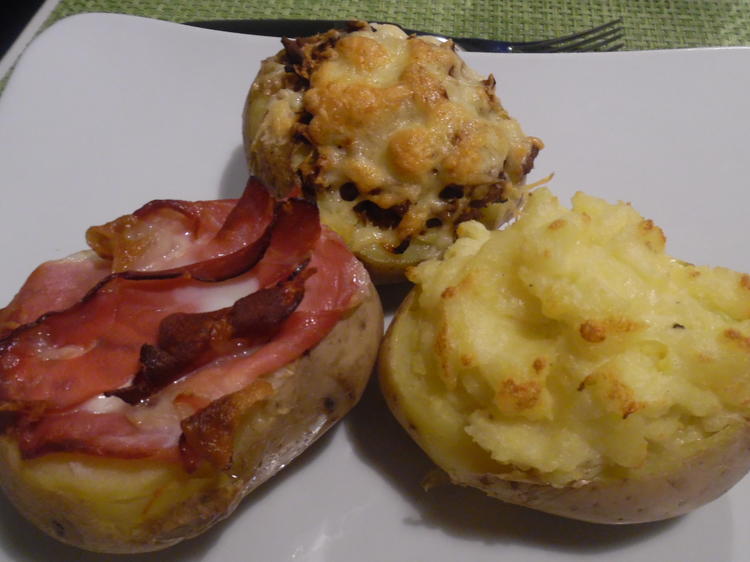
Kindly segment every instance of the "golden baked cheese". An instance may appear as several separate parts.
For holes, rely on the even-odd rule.
[[[455,238],[455,224],[476,218],[492,229],[515,215],[524,197],[523,181],[543,143],[524,134],[519,124],[506,113],[494,93],[495,79],[480,77],[463,62],[451,45],[431,38],[408,36],[397,26],[355,22],[348,31],[333,30],[317,36],[284,41],[285,50],[264,62],[249,92],[244,117],[245,148],[250,169],[283,195],[299,189],[318,202],[322,220],[338,232],[361,259],[380,277],[401,277],[405,267],[439,255]]]
[[[441,260],[430,260],[412,269],[407,275],[417,286],[390,329],[382,358],[385,391],[392,406],[423,448],[450,473],[500,474],[507,480],[544,483],[560,487],[610,479],[624,481],[659,472],[659,466],[677,466],[692,455],[723,441],[750,418],[750,276],[719,267],[694,266],[666,255],[664,232],[625,203],[613,204],[578,192],[569,211],[546,188],[533,191],[521,217],[503,230],[491,232],[474,220],[459,225],[459,238]]]

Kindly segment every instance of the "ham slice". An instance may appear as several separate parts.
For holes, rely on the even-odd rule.
[[[241,350],[261,345],[272,337],[286,318],[296,309],[304,294],[304,281],[307,275],[298,275],[271,288],[261,289],[238,300],[230,307],[203,313],[174,313],[161,320],[154,345],[144,344],[140,349],[140,369],[127,387],[107,392],[106,396],[116,396],[130,404],[136,404],[146,400],[163,388],[205,365],[226,355],[235,355]]]
[[[92,251],[82,251],[66,258],[41,264],[31,274],[19,292],[5,308],[0,310],[0,338],[3,338],[20,326],[36,320],[40,316],[48,312],[66,309],[82,299],[90,288],[111,272],[111,265],[109,261],[97,258]]]
[[[232,267],[232,259],[250,261],[253,256],[243,255],[255,252],[258,260],[266,246],[258,240],[274,219],[274,203],[268,192],[255,178],[251,178],[241,200],[191,201],[159,200],[148,203],[130,215],[126,215],[104,225],[88,228],[86,237],[95,254],[90,249],[59,260],[47,262],[37,267],[8,306],[0,310],[0,339],[22,325],[34,321],[45,313],[67,309],[82,299],[94,285],[112,272],[135,271],[150,272],[166,270],[188,264],[199,264],[203,269],[213,271],[216,278],[226,278],[236,274]],[[192,277],[209,279],[211,275],[195,270]],[[228,253],[233,259],[223,258]],[[218,270],[223,263],[224,271]]]
[[[130,215],[126,215],[104,225],[89,228],[86,234],[88,243],[101,257],[111,260],[112,272],[155,272],[156,276],[171,272],[185,272],[195,279],[210,281],[220,280],[235,276],[247,269],[248,264],[254,265],[266,249],[268,242],[264,237],[275,217],[275,205],[267,190],[252,177],[239,201],[214,201],[190,202],[170,200],[159,200],[148,203]]]
[[[264,187],[252,178],[240,200],[204,202],[156,201],[110,223],[89,229],[86,237],[96,253],[40,266],[8,307],[0,314],[0,409],[11,416],[4,430],[15,433],[23,456],[28,458],[60,450],[121,458],[182,459],[186,466],[195,466],[197,450],[213,450],[205,459],[218,465],[231,458],[226,435],[218,436],[211,429],[218,410],[231,417],[251,395],[258,399],[259,378],[290,363],[322,340],[348,308],[356,305],[366,283],[366,272],[334,233],[320,227],[316,207],[300,200],[272,201]],[[45,298],[45,287],[62,287]]]
[[[73,412],[65,412],[47,415],[32,424],[27,425],[23,421],[16,431],[19,441],[19,447],[26,457],[36,457],[53,452],[81,452],[99,456],[116,456],[120,458],[154,458],[174,462],[179,460],[179,454],[174,445],[176,431],[170,431],[168,426],[145,430],[135,424],[124,414],[112,412],[92,412],[80,410]]]

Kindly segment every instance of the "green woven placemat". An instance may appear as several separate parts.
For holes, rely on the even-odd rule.
[[[625,36],[623,42],[625,50],[750,45],[750,0],[611,0],[605,1],[581,0],[274,0],[62,0],[44,24],[43,29],[62,18],[83,12],[106,12],[130,14],[179,22],[206,19],[257,18],[361,19],[399,23],[403,26],[457,36],[469,36],[521,41],[561,36],[622,17]],[[8,79],[0,76],[0,93]]]
[[[739,45],[750,45],[750,0],[612,0],[608,1],[564,0],[421,0],[187,0],[162,1],[154,0],[62,0],[49,19],[51,23],[63,17],[82,12],[111,12],[133,14],[173,21],[233,18],[300,18],[343,19],[356,17],[373,21],[392,21],[411,28],[418,28],[448,34],[512,40],[528,40],[563,35],[620,17],[624,19],[625,49],[647,49]]]

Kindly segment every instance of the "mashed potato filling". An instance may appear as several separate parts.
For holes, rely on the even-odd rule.
[[[546,189],[535,190],[521,219],[504,230],[491,232],[475,220],[459,225],[459,238],[441,260],[430,260],[410,270],[409,277],[417,286],[406,323],[396,334],[405,339],[414,378],[404,397],[423,395],[420,415],[413,404],[406,405],[415,430],[443,441],[455,451],[462,450],[472,468],[561,485],[603,476],[623,477],[666,458],[679,458],[750,415],[750,277],[724,268],[697,267],[667,256],[663,231],[626,204],[612,204],[578,192],[569,211]]]

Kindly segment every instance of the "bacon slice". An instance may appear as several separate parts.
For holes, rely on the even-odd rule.
[[[110,273],[110,262],[97,258],[89,251],[83,251],[63,259],[44,263],[35,269],[21,289],[8,306],[0,310],[0,338],[4,338],[11,332],[20,326],[33,321],[48,312],[66,309],[82,299],[89,289]]]
[[[177,270],[171,270],[167,273],[145,274],[127,272],[112,274],[101,281],[79,302],[63,311],[52,312],[15,330],[0,342],[0,402],[43,402],[51,409],[67,408],[106,391],[127,384],[139,368],[139,360],[143,343],[157,340],[160,323],[171,314],[210,312],[222,301],[222,309],[235,303],[234,294],[247,295],[257,289],[257,281],[251,272],[222,283],[207,283],[193,279]]]
[[[275,205],[267,190],[257,179],[251,177],[239,201],[229,200],[189,202],[173,200],[158,200],[148,203],[130,215],[126,215],[104,225],[88,228],[86,235],[89,244],[101,257],[112,261],[112,271],[161,271],[194,267],[194,278],[213,279],[197,274],[199,264],[212,263],[212,269],[216,267],[216,262],[225,256],[239,253],[259,239],[273,221]],[[238,274],[227,271],[223,278]]]
[[[221,367],[221,374],[210,369],[198,372],[171,388],[161,396],[163,402],[172,398],[174,403],[187,402],[197,411],[182,420],[181,453],[188,469],[195,464],[197,458],[204,457],[219,468],[226,467],[231,459],[231,436],[246,405],[248,389],[259,382],[259,376],[280,369],[319,343],[339,321],[343,311],[356,305],[366,289],[367,275],[361,263],[355,259],[337,235],[325,228],[315,246],[310,266],[318,272],[307,281],[304,300],[284,323],[276,337],[251,356],[237,359]]]
[[[102,392],[126,384],[138,367],[138,351],[143,342],[152,341],[156,335],[159,322],[172,310],[187,308],[192,311],[197,304],[183,297],[196,282],[184,278],[172,277],[164,279],[132,279],[120,274],[113,274],[105,279],[81,301],[66,310],[50,313],[17,329],[0,342],[0,402],[42,402],[50,409],[61,409],[73,406]]]
[[[86,233],[87,241],[101,259],[97,259],[89,250],[65,258],[44,263],[37,267],[8,306],[0,310],[0,339],[20,326],[34,321],[44,314],[69,308],[82,299],[90,289],[110,273],[128,271],[158,272],[162,275],[176,272],[180,265],[192,267],[190,274],[194,278],[209,281],[225,279],[241,273],[243,268],[258,262],[269,242],[268,238],[259,241],[264,233],[270,236],[269,227],[275,216],[274,203],[264,186],[254,178],[250,178],[241,199],[192,202],[172,200],[157,200],[146,204],[132,214],[124,216],[104,225],[89,228]]]
[[[175,441],[179,436],[167,426],[144,429],[136,425],[122,413],[97,413],[80,411],[49,414],[32,425],[23,425],[16,430],[20,449],[25,458],[31,458],[54,452],[75,452],[101,456],[115,456],[119,458],[154,458],[175,462],[179,461],[179,454],[174,445]]]
[[[104,393],[108,396],[116,396],[130,404],[141,402],[183,375],[228,353],[234,352],[241,347],[249,348],[262,344],[273,336],[282,322],[298,305],[304,294],[304,281],[308,275],[300,275],[270,288],[262,289],[236,301],[233,306],[211,312],[190,314],[182,312],[172,314],[164,318],[160,323],[155,345],[145,344],[140,349],[140,367],[129,386]]]
[[[20,292],[12,307],[0,312],[7,333],[0,343],[0,410],[14,414],[12,428],[25,458],[59,450],[123,458],[147,457],[180,460],[189,468],[202,457],[222,468],[231,457],[231,432],[248,400],[261,400],[259,377],[287,365],[324,338],[346,309],[355,305],[367,278],[363,268],[333,232],[321,229],[315,207],[297,199],[274,204],[261,185],[252,179],[240,201],[198,202],[156,201],[130,215],[89,231],[89,240],[102,257],[88,257],[122,271],[107,274],[101,266],[91,268],[95,273],[80,276],[86,288],[77,285],[55,301],[67,304],[37,318],[33,317],[44,308]],[[90,405],[103,401],[113,407],[101,411]],[[305,272],[288,279],[297,269],[309,263]],[[32,286],[25,294],[37,296],[42,291]]]
[[[288,277],[298,266],[302,262],[308,258],[321,233],[321,228],[317,208],[310,203],[297,199],[292,199],[281,203],[276,224],[267,250],[255,273],[259,283],[263,288],[275,284]]]
[[[343,311],[356,304],[356,298],[361,293],[366,275],[363,268],[333,232],[326,229],[316,243],[309,267],[317,272],[305,283],[305,295],[299,306],[282,324],[276,336],[252,355],[238,358],[230,364],[220,365],[221,377],[213,369],[205,369],[194,373],[189,377],[170,387],[166,399],[178,399],[181,395],[190,397],[193,402],[205,405],[223,396],[242,389],[262,374],[270,373],[286,365],[320,342],[338,321]]]

